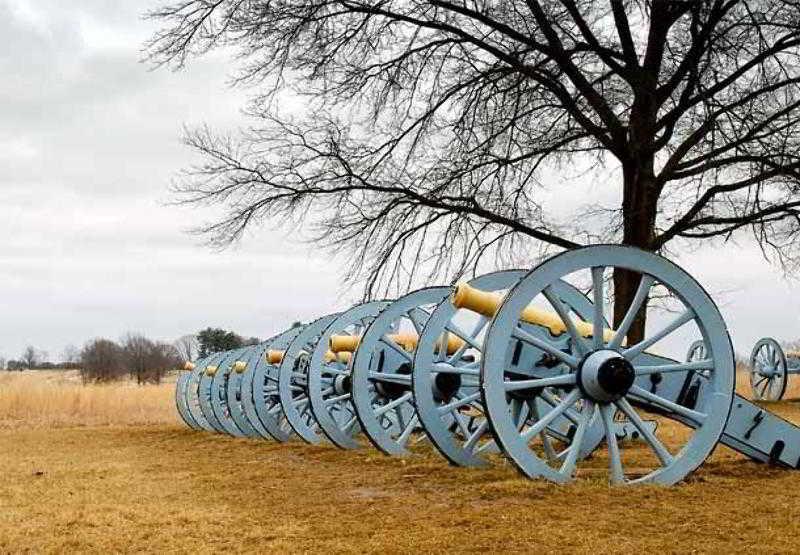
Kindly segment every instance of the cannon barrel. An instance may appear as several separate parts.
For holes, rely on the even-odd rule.
[[[347,351],[342,351],[337,353],[330,350],[325,353],[325,362],[330,363],[337,360],[345,365],[349,362],[351,353]],[[266,361],[270,364],[276,365],[282,362],[286,351],[278,350],[268,350],[265,355]]]
[[[354,352],[358,347],[360,343],[360,336],[348,335],[333,335],[330,339],[329,347],[332,352]],[[407,351],[413,351],[416,349],[419,339],[418,335],[411,333],[397,333],[386,336]],[[459,350],[464,344],[464,340],[449,334],[447,346],[448,354],[452,354]],[[441,341],[437,341],[436,346],[438,351]]]
[[[356,350],[360,342],[360,336],[350,335],[341,335],[335,334],[330,337],[329,344],[329,348],[333,353],[344,352],[352,352]]]
[[[459,283],[453,287],[450,298],[453,305],[457,308],[464,308],[490,318],[494,316],[503,301],[503,297],[498,294],[481,290],[464,283]],[[566,331],[566,326],[558,313],[531,306],[527,306],[520,314],[520,319],[528,323],[548,328],[553,335],[560,335]],[[574,320],[576,330],[584,337],[589,337],[593,335],[593,325],[575,316]],[[604,338],[609,341],[614,334],[613,330],[604,329]]]

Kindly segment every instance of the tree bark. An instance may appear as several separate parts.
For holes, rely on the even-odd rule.
[[[624,182],[623,197],[623,244],[639,248],[650,252],[654,251],[655,224],[658,198],[657,185],[654,173],[654,162],[652,156],[642,160],[634,160],[623,165]],[[639,273],[617,268],[613,275],[614,287],[614,327],[619,326],[630,306],[639,285],[641,277]],[[628,333],[628,345],[641,341],[644,337],[648,301],[644,301]]]

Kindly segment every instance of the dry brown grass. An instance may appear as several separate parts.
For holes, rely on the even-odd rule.
[[[611,488],[600,479],[586,478],[568,487],[521,479],[511,467],[499,461],[492,469],[476,470],[451,468],[427,449],[404,460],[390,459],[370,450],[343,452],[334,448],[240,440],[194,432],[176,425],[130,426],[116,425],[52,429],[22,427],[0,430],[0,453],[4,454],[0,500],[0,552],[129,551],[170,552],[203,551],[354,552],[477,551],[669,553],[702,552],[798,552],[800,474],[755,464],[722,447],[685,483],[675,487]],[[790,402],[773,405],[773,409],[800,423],[800,404]],[[604,466],[602,456],[592,466]],[[171,398],[163,400],[171,411]]]
[[[155,424],[178,424],[173,402],[174,384],[138,386],[130,382],[83,385],[77,372],[41,371],[0,372],[0,428],[33,427],[55,428],[69,426],[146,425]]]

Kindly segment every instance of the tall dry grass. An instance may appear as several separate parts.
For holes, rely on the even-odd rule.
[[[139,386],[131,382],[120,382],[109,384],[83,384],[76,372],[61,372],[31,371],[27,372],[0,372],[0,428],[41,428],[87,426],[111,426],[173,424],[178,422],[178,416],[174,407],[174,383]]]

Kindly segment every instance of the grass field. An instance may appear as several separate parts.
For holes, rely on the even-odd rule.
[[[172,384],[143,388],[126,385],[84,387],[70,375],[14,375],[0,378],[0,452],[3,456],[0,496],[0,552],[219,551],[337,552],[494,551],[663,553],[752,551],[773,553],[800,551],[796,538],[800,529],[800,474],[755,464],[722,447],[685,483],[675,487],[609,488],[602,479],[587,478],[567,487],[525,480],[500,459],[491,470],[453,469],[428,450],[403,460],[385,458],[371,449],[345,453],[334,448],[240,440],[189,431],[180,425],[172,408]],[[770,407],[791,420],[800,423],[800,403],[789,401]],[[26,402],[25,388],[35,392]],[[800,398],[797,384],[790,394]]]

